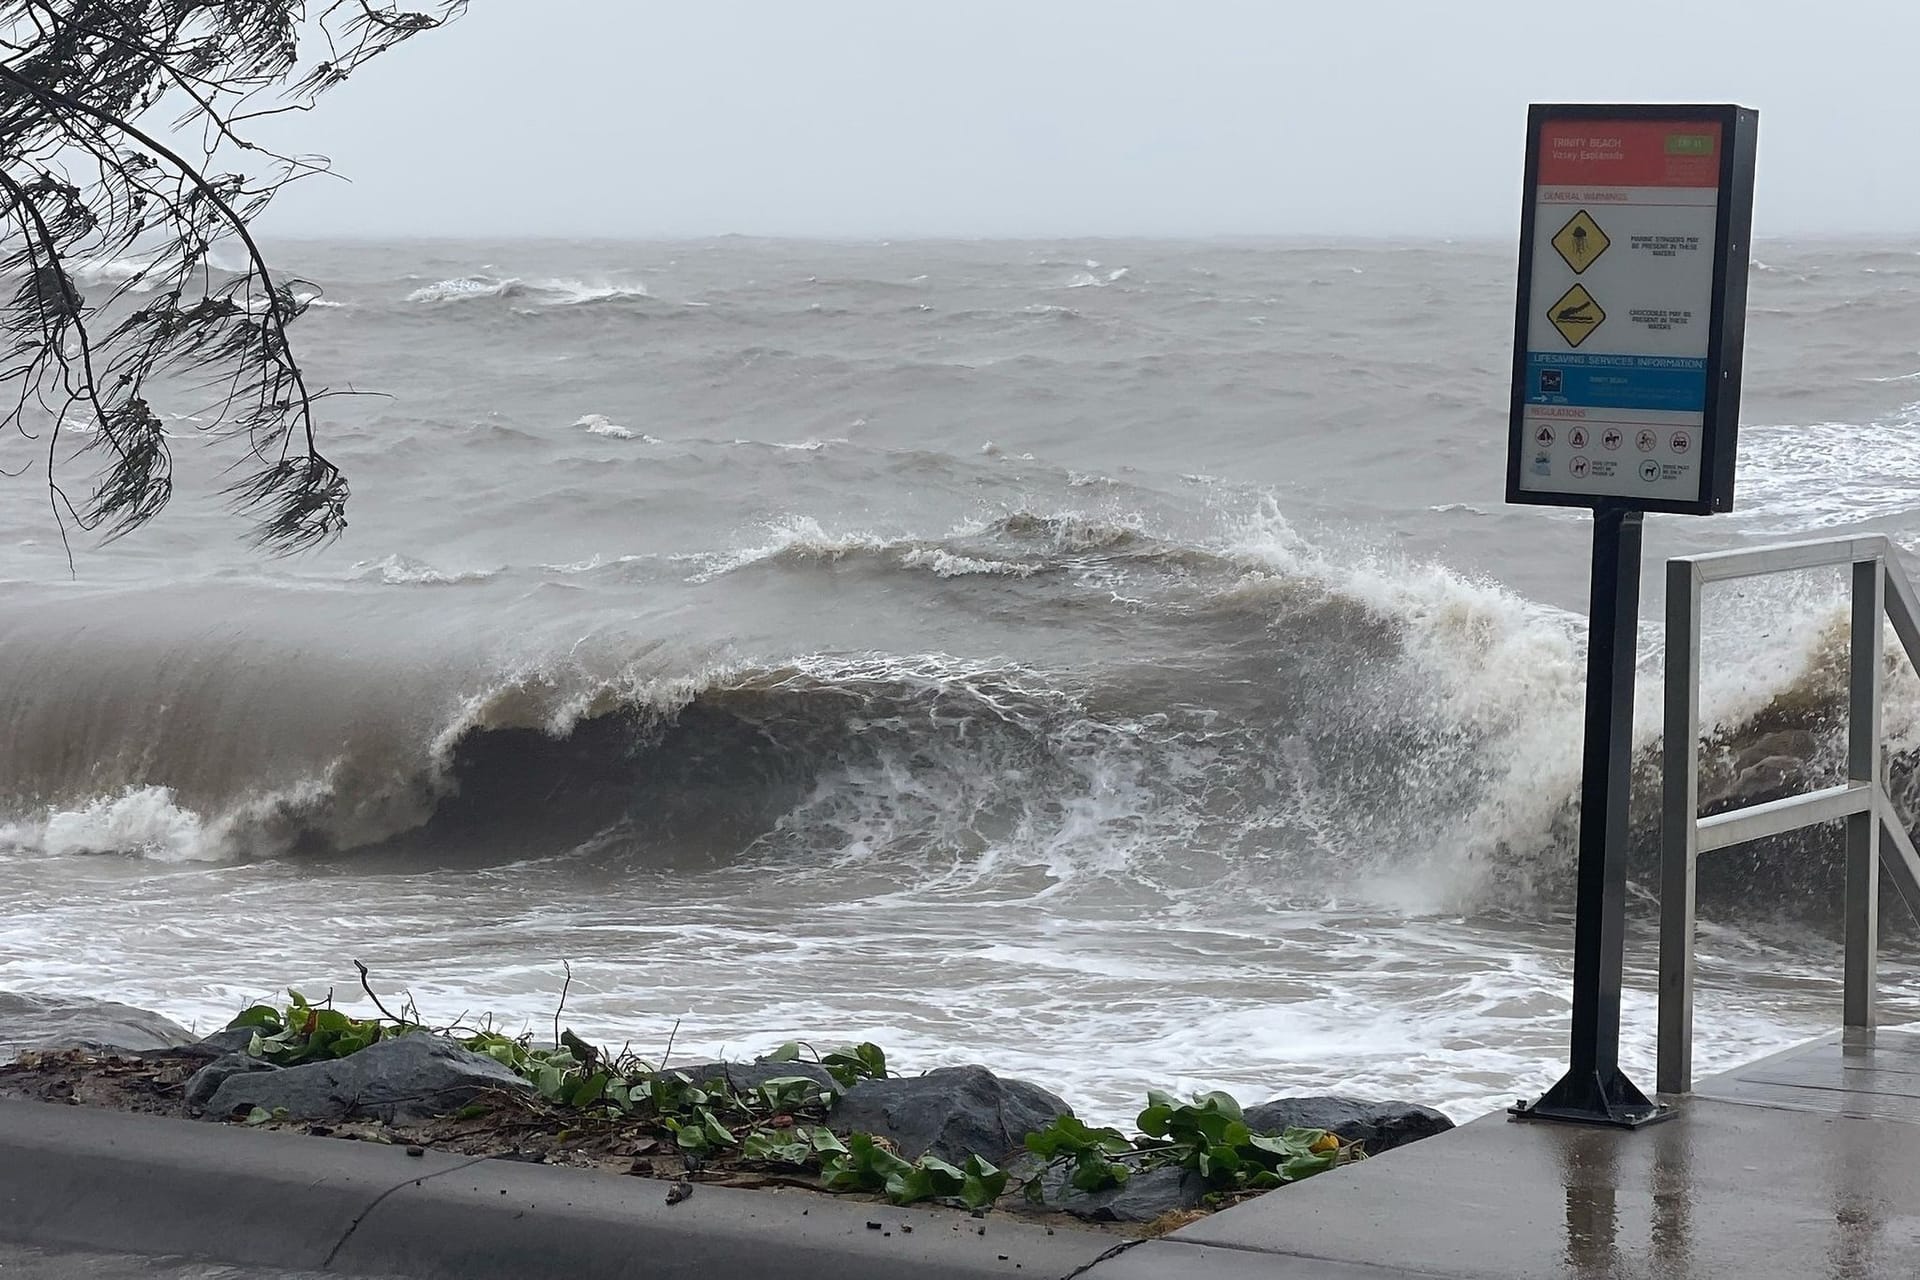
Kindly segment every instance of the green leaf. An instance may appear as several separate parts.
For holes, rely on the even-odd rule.
[[[570,1100],[573,1106],[579,1108],[588,1107],[600,1101],[606,1094],[609,1082],[609,1075],[603,1071],[594,1073],[578,1083],[573,1090]]]
[[[251,1108],[243,1122],[248,1126],[258,1126],[266,1124],[273,1119],[273,1115],[265,1108],[256,1105]]]
[[[822,1163],[822,1188],[831,1192],[844,1192],[864,1189],[860,1172],[855,1169],[847,1157],[837,1156]]]
[[[1200,1109],[1223,1113],[1236,1122],[1244,1119],[1242,1108],[1231,1095],[1221,1091],[1213,1091],[1195,1095],[1195,1103]]]
[[[966,1175],[961,1169],[932,1155],[925,1155],[917,1163],[917,1167],[928,1174],[940,1195],[957,1195]]]
[[[353,1025],[353,1020],[345,1013],[336,1009],[320,1009],[314,1011],[312,1015],[314,1033],[321,1030],[337,1033],[349,1030]]]
[[[670,1118],[664,1121],[666,1126],[674,1135],[677,1143],[683,1150],[697,1154],[708,1150],[713,1146],[703,1123],[684,1123],[678,1120]]]
[[[476,1118],[487,1114],[492,1109],[488,1103],[469,1103],[454,1113],[454,1120],[464,1120]]]
[[[753,1099],[764,1109],[777,1114],[819,1104],[830,1096],[818,1081],[809,1077],[792,1076],[770,1078],[751,1092]]]
[[[1089,1193],[1124,1185],[1131,1173],[1127,1165],[1108,1159],[1106,1155],[1096,1150],[1087,1150],[1077,1157],[1070,1181],[1073,1187]]]
[[[1298,1180],[1324,1171],[1333,1167],[1337,1160],[1337,1151],[1292,1157],[1281,1166],[1280,1173],[1289,1180]]]
[[[581,1039],[569,1028],[561,1033],[560,1044],[572,1054],[583,1065],[596,1061],[599,1055],[596,1050]]]
[[[226,1029],[233,1029],[251,1027],[274,1031],[280,1030],[283,1024],[280,1012],[272,1007],[265,1005],[254,1005],[242,1011],[229,1022]]]
[[[865,1157],[865,1161],[875,1174],[885,1177],[903,1175],[912,1169],[913,1165],[895,1153],[878,1146],[869,1139],[872,1148]]]
[[[783,1044],[770,1053],[762,1056],[760,1061],[768,1064],[797,1062],[801,1060],[801,1048],[798,1042],[790,1041]]]
[[[1283,1135],[1251,1134],[1247,1140],[1247,1144],[1257,1150],[1269,1153],[1284,1159],[1311,1154],[1311,1139],[1294,1138],[1291,1134],[1313,1132],[1295,1130]]]
[[[823,1155],[834,1154],[846,1155],[849,1150],[833,1132],[823,1126],[812,1129],[809,1135],[809,1140],[813,1150]]]
[[[1009,1174],[976,1155],[971,1155],[966,1162],[959,1196],[969,1209],[982,1209],[994,1204],[1006,1190]]]
[[[543,1098],[553,1101],[560,1101],[567,1091],[567,1072],[561,1068],[549,1065],[533,1065],[526,1074]]]
[[[889,1201],[897,1205],[908,1205],[928,1199],[938,1194],[935,1189],[932,1176],[928,1171],[909,1166],[904,1172],[893,1174],[886,1179],[885,1188]]]
[[[886,1057],[883,1050],[871,1043],[862,1044],[834,1051],[821,1059],[821,1063],[843,1088],[850,1087],[861,1079],[887,1079]]]
[[[1025,1149],[1047,1160],[1094,1149],[1115,1154],[1131,1151],[1134,1145],[1118,1131],[1111,1128],[1092,1129],[1071,1115],[1059,1116],[1047,1129],[1028,1133],[1024,1139]]]
[[[811,1145],[795,1131],[755,1129],[747,1135],[742,1144],[742,1155],[744,1159],[801,1166],[808,1163],[814,1153]]]
[[[733,1145],[737,1140],[734,1134],[730,1131],[707,1109],[701,1108],[698,1113],[702,1125],[713,1144],[722,1146]]]

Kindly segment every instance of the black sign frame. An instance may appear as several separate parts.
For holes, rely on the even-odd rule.
[[[1733,503],[1757,150],[1757,110],[1729,104],[1706,105],[1534,104],[1529,109],[1519,255],[1507,468],[1506,501],[1511,504],[1596,508],[1605,505],[1644,511],[1705,515],[1732,510]],[[1722,137],[1705,402],[1701,432],[1701,490],[1698,501],[1521,489],[1520,483],[1526,442],[1527,379],[1540,146],[1544,131],[1554,123],[1629,120],[1719,123]]]

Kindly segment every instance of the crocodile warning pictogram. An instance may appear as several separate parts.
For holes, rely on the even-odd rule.
[[[1581,284],[1577,283],[1549,308],[1548,319],[1571,347],[1578,347],[1604,322],[1606,315],[1597,300]]]

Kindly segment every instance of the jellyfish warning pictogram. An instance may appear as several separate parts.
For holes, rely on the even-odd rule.
[[[1581,209],[1553,236],[1552,245],[1577,275],[1582,273],[1598,259],[1610,245],[1610,240],[1587,211]]]
[[[1577,283],[1549,307],[1548,319],[1571,347],[1578,347],[1605,321],[1605,311],[1583,285]]]

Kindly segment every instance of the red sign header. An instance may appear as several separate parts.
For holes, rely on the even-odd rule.
[[[1538,183],[1544,186],[1663,187],[1718,188],[1723,127],[1716,121],[1593,121],[1562,119],[1550,121],[1541,132]]]

